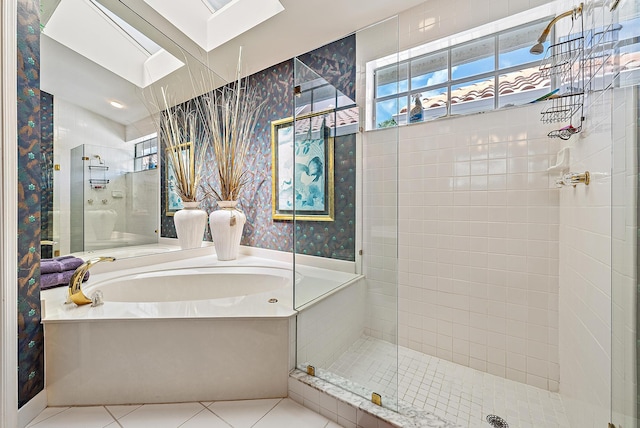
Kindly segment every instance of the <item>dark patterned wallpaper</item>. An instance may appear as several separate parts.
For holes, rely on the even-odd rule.
[[[18,398],[20,407],[44,389],[44,354],[43,333],[40,321],[40,272],[39,268],[40,256],[40,185],[41,178],[40,161],[40,122],[41,118],[39,82],[40,36],[39,0],[18,0],[17,19],[17,71],[18,77],[17,86],[18,98],[17,105],[18,145],[18,323]]]
[[[251,178],[240,199],[239,207],[246,213],[247,219],[241,244],[255,247],[285,251],[293,251],[293,226],[291,221],[272,221],[271,140],[271,121],[293,116],[294,61],[290,60],[259,72],[249,77],[249,85],[257,87],[262,98],[268,100],[268,107],[259,119],[256,129],[255,142],[251,149],[248,168]],[[355,134],[335,138],[335,206],[336,220],[332,222],[296,222],[296,251],[300,253],[351,261],[355,260]],[[346,95],[355,100],[355,36],[350,36],[301,56],[300,60]],[[164,167],[161,167],[161,176],[163,188],[161,197],[162,211],[162,237],[176,237],[172,217],[165,216]],[[204,181],[213,181],[215,172],[212,166],[205,173]],[[214,201],[206,201],[201,205],[206,212],[211,212]],[[207,165],[214,165],[213,153],[207,153]],[[211,240],[208,229],[206,239]]]
[[[355,69],[356,44],[355,35],[352,35],[322,47],[303,55],[299,56],[298,59],[335,87],[345,95],[355,101],[356,67]]]

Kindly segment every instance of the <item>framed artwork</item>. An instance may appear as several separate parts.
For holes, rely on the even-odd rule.
[[[178,211],[183,208],[183,204],[179,195],[176,191],[176,179],[174,169],[171,162],[167,161],[166,164],[166,216],[173,216]],[[194,160],[193,145],[192,142],[181,144],[173,148],[169,148],[165,149],[165,153],[171,150],[179,151],[185,165],[187,165],[191,175],[194,175]],[[167,155],[164,159],[168,159]]]
[[[295,128],[293,117],[271,122],[272,166],[272,216],[274,220],[292,220],[295,212],[295,219],[303,221],[334,221],[334,139],[329,134],[329,129],[324,124],[324,118],[321,113],[296,118]]]

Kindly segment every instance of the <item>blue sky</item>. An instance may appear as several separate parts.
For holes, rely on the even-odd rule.
[[[489,56],[452,67],[452,78],[456,80],[487,72],[494,71],[494,56]],[[544,56],[537,56],[529,53],[530,46],[506,52],[499,55],[499,68],[504,69],[520,64],[541,60]],[[411,85],[413,91],[426,87],[446,83],[448,71],[444,69],[411,78]],[[388,100],[376,104],[376,120],[377,124],[389,119],[407,104],[406,96],[398,100]],[[379,86],[377,90],[377,97],[387,96],[408,91],[408,79]],[[422,91],[422,98],[441,94],[446,89],[442,88],[432,91]],[[550,44],[546,42],[545,49]],[[470,81],[469,85],[475,83]]]

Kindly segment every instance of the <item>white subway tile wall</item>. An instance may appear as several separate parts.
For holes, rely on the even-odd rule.
[[[55,113],[54,130],[55,140],[54,163],[60,165],[62,173],[55,175],[56,187],[60,184],[60,188],[70,188],[70,149],[84,144],[88,145],[86,156],[99,155],[111,171],[133,171],[133,146],[125,142],[125,126],[110,120],[57,97],[54,97],[54,109]],[[67,254],[71,252],[69,239],[67,231],[70,223],[70,194],[63,192],[54,192],[54,209],[57,219],[53,224],[53,234],[59,242],[60,254]],[[111,191],[120,191],[126,195],[125,175],[112,176],[108,189],[108,196],[98,193],[102,190],[86,190],[87,194],[85,199],[95,199],[97,203],[106,197],[110,208],[120,213],[116,225],[116,230],[126,230],[126,198],[111,199]],[[95,235],[88,216],[85,221],[86,242],[95,244]],[[97,193],[101,198],[94,197]]]
[[[559,335],[561,389],[569,418],[576,426],[587,427],[607,426],[610,406],[611,328],[611,208],[610,152],[611,148],[610,107],[597,104],[610,102],[606,96],[590,106],[591,131],[573,142],[571,157],[572,171],[589,171],[593,174],[591,185],[562,189],[560,200],[561,217],[560,244],[560,324],[562,328]]]
[[[496,375],[554,391],[558,388],[558,228],[559,222],[558,191],[546,169],[554,163],[557,146],[545,135],[552,129],[540,123],[540,106],[533,106],[431,122],[400,129],[399,182],[399,343],[403,346]]]
[[[637,299],[636,275],[637,263],[637,218],[638,167],[637,134],[638,103],[637,88],[629,87],[614,90],[613,131],[614,135],[612,157],[613,170],[612,181],[612,316],[612,403],[613,423],[622,426],[633,426],[637,412],[637,376],[636,321],[634,316]]]
[[[398,323],[399,344],[441,358],[504,377],[554,391],[558,391],[558,280],[559,192],[546,170],[553,163],[560,144],[547,138],[547,133],[554,128],[540,123],[540,105],[435,121],[399,128],[366,133],[363,137],[364,229],[364,269],[368,280],[370,304],[368,335],[395,343],[394,331]],[[508,1],[508,7],[490,7],[494,2],[486,1],[464,2],[429,1],[400,15],[399,24],[400,50],[443,37],[546,3],[542,1]],[[369,48],[367,37],[358,37],[359,47]],[[470,8],[478,12],[461,14],[456,11]],[[394,297],[397,280],[399,286],[397,303]]]
[[[546,136],[558,124],[545,125],[540,122],[540,105],[412,125],[395,131],[370,132],[363,135],[364,177],[365,270],[369,284],[371,307],[368,332],[374,337],[392,336],[396,320],[391,315],[395,300],[387,298],[398,275],[398,344],[447,360],[552,391],[564,390],[569,398],[578,396],[571,419],[595,423],[593,403],[606,408],[610,391],[608,380],[610,328],[610,181],[599,176],[610,172],[610,101],[602,91],[588,99],[586,131],[572,139],[572,168],[578,172],[589,169],[596,173],[591,187],[555,189],[555,177],[545,170],[556,162],[556,153],[568,144]],[[548,2],[515,1],[501,2],[489,0],[475,1],[429,1],[399,16],[400,50],[462,31]],[[586,26],[595,27],[605,15],[594,14],[585,18]],[[396,230],[392,227],[398,215],[397,245],[398,265],[394,266]],[[558,9],[574,6],[565,1]],[[560,324],[565,332],[559,340]],[[593,356],[583,350],[594,348]],[[475,11],[459,15],[458,10]]]
[[[398,326],[397,343],[430,355],[552,391],[561,391],[572,427],[606,426],[611,399],[611,196],[612,136],[622,142],[622,128],[612,129],[612,92],[597,90],[586,95],[584,131],[567,142],[547,137],[547,133],[561,125],[540,123],[541,104],[470,116],[458,117],[363,134],[364,270],[367,276],[370,303],[367,334],[395,343],[394,330]],[[424,3],[398,16],[399,51],[436,40],[549,2],[520,0],[501,1],[434,0]],[[557,175],[545,172],[556,160],[556,153],[564,147],[571,147],[571,171],[592,173],[592,185],[558,189],[553,185]],[[612,16],[592,2],[585,2],[585,29],[605,27]],[[358,37],[358,51],[376,52],[375,38]],[[555,2],[555,14],[576,6],[570,1]],[[606,87],[610,82],[601,70],[594,83]],[[634,332],[633,320],[615,320],[625,324],[627,336]],[[616,346],[632,346],[619,337]],[[398,300],[393,299],[396,279],[398,283]],[[359,87],[365,88],[361,73]],[[629,367],[630,359],[620,360]]]
[[[397,199],[398,195],[397,184],[398,167],[397,158],[397,127],[365,134],[363,138],[363,213],[363,272],[367,279],[368,300],[365,333],[374,337],[397,344],[397,316],[398,245],[397,230],[398,216]]]
[[[561,189],[560,196],[560,292],[559,310],[561,327],[559,338],[561,391],[568,417],[572,425],[587,428],[605,426],[611,420],[612,314],[612,227],[618,227],[612,221],[612,196],[625,191],[622,186],[612,193],[612,161],[613,139],[626,126],[621,123],[612,128],[614,95],[611,85],[612,74],[604,74],[611,67],[605,66],[594,77],[595,84],[608,89],[587,92],[585,98],[585,131],[565,144],[571,148],[571,170],[578,172],[591,171],[591,185]],[[609,10],[587,1],[584,15],[585,29],[605,28],[612,20]],[[625,146],[624,137],[616,138],[616,143]],[[627,204],[636,203],[632,200],[627,200]]]

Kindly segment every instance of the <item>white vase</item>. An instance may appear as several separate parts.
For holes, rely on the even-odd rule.
[[[174,223],[180,247],[184,249],[200,248],[202,246],[203,236],[205,230],[207,219],[207,212],[198,208],[200,202],[183,202],[184,208],[178,211],[174,215]]]
[[[227,260],[233,260],[237,258],[244,225],[246,221],[246,215],[236,208],[238,201],[218,201],[219,209],[212,212],[209,216],[209,224],[218,260],[224,261]]]

